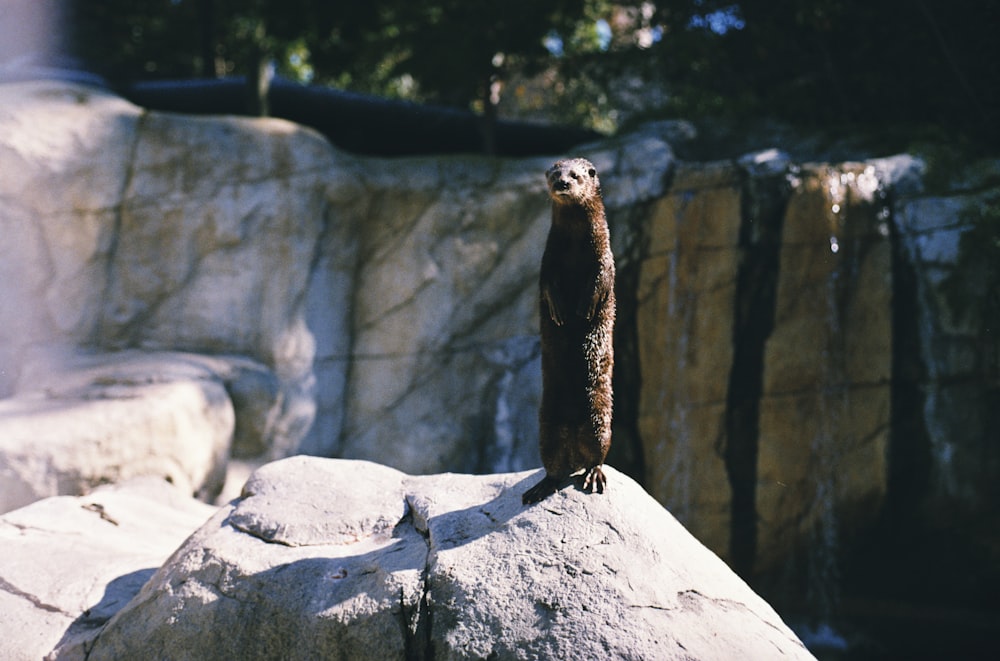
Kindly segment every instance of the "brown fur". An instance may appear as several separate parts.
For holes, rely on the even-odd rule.
[[[600,186],[595,167],[584,158],[556,162],[546,174],[552,205],[552,221],[542,260],[540,278],[540,316],[543,388],[540,412],[540,453],[547,476],[523,495],[523,503],[539,502],[562,487],[573,475],[582,471],[581,486],[586,491],[604,492],[606,480],[601,468],[610,446],[612,408],[613,330],[615,317],[614,264]]]

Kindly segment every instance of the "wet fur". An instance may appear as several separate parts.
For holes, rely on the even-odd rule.
[[[523,503],[538,502],[572,481],[571,477],[582,471],[580,486],[586,491],[604,492],[606,480],[601,468],[611,443],[613,350],[612,344],[615,313],[614,264],[599,181],[594,166],[583,158],[557,162],[546,174],[552,205],[552,221],[542,260],[540,278],[540,317],[543,387],[540,414],[540,453],[547,476],[523,495]]]

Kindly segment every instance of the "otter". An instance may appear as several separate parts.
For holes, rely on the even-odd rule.
[[[546,477],[522,495],[523,504],[538,503],[579,476],[579,486],[586,492],[604,493],[607,481],[602,469],[611,441],[613,349],[612,345],[615,316],[615,270],[600,184],[595,166],[583,158],[560,160],[545,173],[552,205],[551,224],[541,263],[539,303],[543,385],[539,419],[539,446]]]

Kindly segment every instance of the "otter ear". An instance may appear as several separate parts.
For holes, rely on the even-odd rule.
[[[592,168],[589,169],[588,173],[591,178],[595,178],[597,173],[596,174],[596,169],[592,167]]]

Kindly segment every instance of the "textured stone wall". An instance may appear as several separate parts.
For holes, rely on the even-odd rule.
[[[549,214],[542,173],[554,158],[495,160],[471,157],[373,159],[339,153],[317,134],[284,121],[193,117],[148,112],[94,89],[50,82],[0,85],[0,395],[48,398],[43,389],[77,352],[183,352],[216,357],[204,378],[222,385],[234,410],[230,453],[273,458],[299,452],[375,460],[412,473],[514,471],[537,466],[537,404],[540,393],[536,280]],[[999,464],[989,444],[996,423],[988,395],[995,390],[995,341],[983,330],[995,317],[945,310],[947,273],[960,273],[961,237],[975,227],[966,210],[987,208],[997,179],[987,173],[952,196],[924,193],[919,162],[908,157],[837,165],[797,165],[779,152],[755,153],[728,163],[677,163],[669,144],[672,126],[655,124],[631,134],[578,149],[600,171],[619,268],[614,464],[635,476],[705,542],[743,571],[766,567],[807,540],[830,549],[871,522],[888,493],[926,497],[929,510],[951,501],[980,508]],[[81,391],[83,402],[106,381],[143,379],[111,371]],[[920,453],[918,478],[902,468]]]
[[[1000,386],[1000,177],[995,166],[976,170],[948,185],[948,191],[926,191],[915,185],[900,193],[895,215],[897,234],[897,258],[906,279],[897,293],[898,314],[908,322],[901,325],[903,350],[898,359],[904,377],[896,394],[896,408],[911,413],[898,421],[899,437],[892,449],[893,483],[898,495],[896,508],[913,507],[940,526],[952,526],[956,521],[977,520],[983,512],[993,511],[1000,498]]]
[[[739,173],[734,164],[722,163],[703,166],[682,165],[677,169],[668,194],[654,205],[648,223],[648,251],[642,264],[638,295],[639,348],[641,372],[639,427],[645,453],[646,487],[703,541],[718,552],[728,551],[731,497],[722,453],[727,393],[733,346],[733,321],[737,267],[739,262],[738,239],[741,219]]]

